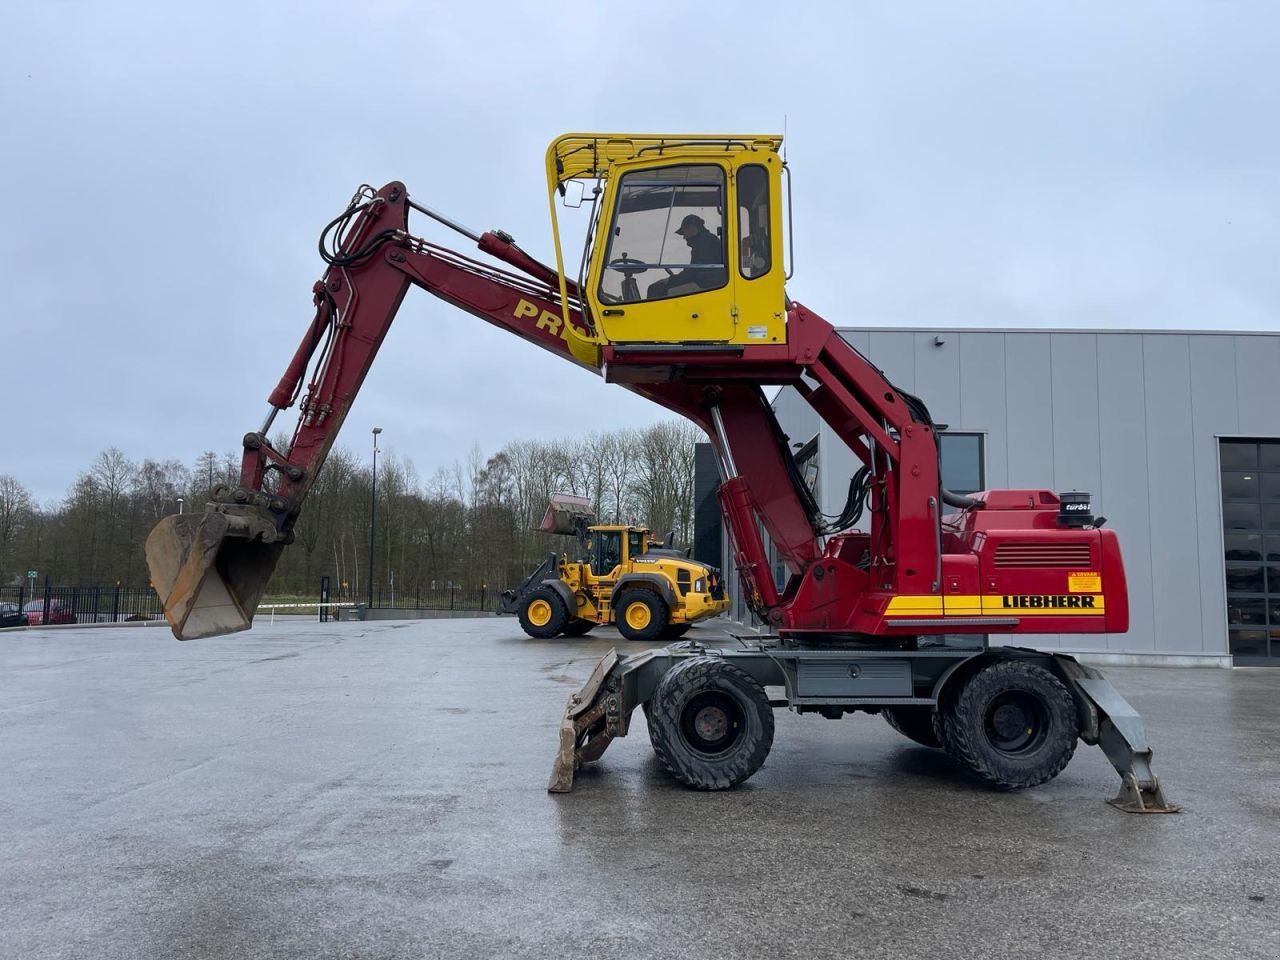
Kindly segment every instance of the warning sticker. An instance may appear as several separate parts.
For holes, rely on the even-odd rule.
[[[1068,577],[1068,591],[1072,593],[1099,593],[1102,589],[1100,573],[1095,571],[1081,571],[1079,572],[1069,572]]]

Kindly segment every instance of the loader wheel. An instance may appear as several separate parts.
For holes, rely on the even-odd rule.
[[[635,589],[626,593],[621,605],[616,612],[616,626],[624,638],[630,641],[653,642],[659,638],[668,625],[668,612],[666,603],[651,590]]]
[[[585,635],[593,629],[596,623],[592,621],[578,618],[570,621],[566,624],[562,632],[566,637],[576,637]]]
[[[568,615],[561,597],[552,588],[543,586],[531,593],[519,612],[519,621],[522,628],[529,636],[541,639],[553,638],[564,630],[568,619]]]
[[[950,716],[945,724],[954,757],[987,783],[1001,789],[1020,789],[1045,783],[1057,776],[1072,758],[1079,732],[1076,708],[1068,689],[1048,670],[1036,664],[1017,659],[993,662],[972,676],[957,696]]]
[[[888,724],[901,734],[914,742],[927,747],[938,748],[942,747],[942,742],[934,728],[934,711],[933,707],[904,705],[886,708],[881,712]]]
[[[762,686],[740,669],[719,657],[700,656],[686,659],[670,669],[658,683],[648,713],[650,738],[656,754],[674,778],[686,786],[702,790],[728,789],[746,780],[761,767],[771,747],[774,733],[774,716]]]

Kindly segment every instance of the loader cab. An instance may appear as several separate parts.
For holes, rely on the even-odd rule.
[[[710,138],[604,135],[567,135],[554,141],[547,154],[558,263],[563,274],[556,200],[569,181],[587,182],[582,194],[594,198],[584,218],[587,235],[576,280],[586,312],[601,343],[777,344],[786,342],[783,243],[781,138],[753,136]],[[568,313],[569,303],[566,290],[561,304]]]
[[[647,550],[648,530],[644,528],[621,526],[594,526],[589,529],[590,534],[589,549],[592,575],[596,577],[610,577],[620,567],[628,567],[636,558],[644,555]]]

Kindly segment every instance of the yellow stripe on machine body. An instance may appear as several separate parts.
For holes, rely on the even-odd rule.
[[[969,618],[983,616],[1006,618],[1012,616],[1097,616],[1105,614],[1105,595],[1097,594],[974,595],[900,595],[892,598],[885,612],[886,617],[918,618],[924,616]]]

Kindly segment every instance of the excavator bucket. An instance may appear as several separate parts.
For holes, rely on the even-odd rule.
[[[166,618],[178,640],[196,639],[249,629],[261,595],[276,565],[284,543],[277,541],[277,526],[266,512],[242,507],[236,513],[212,508],[204,513],[164,517],[146,538],[145,553],[151,580],[163,604]]]

